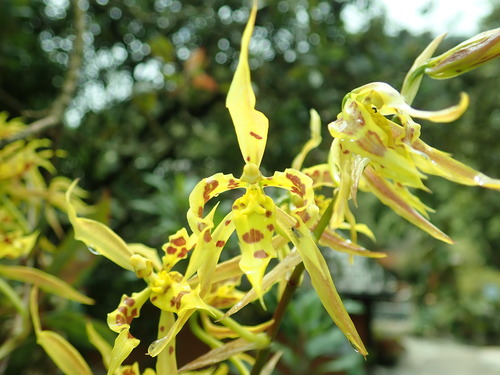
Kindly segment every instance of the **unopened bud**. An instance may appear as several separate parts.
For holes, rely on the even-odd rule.
[[[447,79],[457,76],[473,69],[499,56],[500,54],[500,28],[496,28],[479,34],[472,38],[465,41],[439,56],[430,59],[426,65],[425,73],[435,79]]]

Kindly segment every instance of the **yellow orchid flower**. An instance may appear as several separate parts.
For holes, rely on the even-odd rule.
[[[200,297],[205,298],[211,289],[211,280],[221,253],[230,235],[236,232],[241,250],[240,268],[248,278],[257,296],[262,302],[263,288],[263,278],[270,260],[277,257],[277,251],[273,244],[273,236],[278,234],[297,248],[320,298],[328,312],[353,344],[363,355],[367,353],[339,297],[324,259],[319,250],[310,230],[317,222],[318,213],[311,179],[303,173],[295,169],[287,169],[283,172],[275,172],[271,177],[264,177],[259,170],[267,139],[268,121],[265,115],[255,109],[256,98],[252,88],[248,63],[248,48],[255,21],[258,3],[254,1],[250,16],[242,38],[240,58],[228,95],[226,104],[234,124],[239,144],[245,163],[242,176],[236,179],[231,173],[226,175],[219,173],[204,179],[195,187],[189,199],[188,223],[197,241],[185,277],[190,277],[197,272],[200,282]],[[246,192],[233,203],[231,212],[217,225],[212,221],[217,205],[206,217],[204,213],[206,204],[212,199],[227,191],[244,188]],[[290,210],[286,212],[277,207],[275,203],[263,190],[267,187],[276,187],[287,190],[290,194]],[[314,146],[315,140],[304,151]],[[313,119],[313,123],[318,123],[317,119]]]
[[[447,122],[454,121],[466,110],[468,103],[468,95],[462,94],[459,105],[438,111],[420,111],[409,106],[399,92],[385,83],[375,82],[354,90],[344,98],[342,110],[336,121],[329,124],[329,130],[334,139],[331,150],[330,163],[332,173],[340,182],[332,219],[333,226],[339,226],[350,213],[347,200],[355,197],[357,189],[368,190],[376,195],[381,201],[410,222],[440,240],[451,243],[451,239],[428,221],[428,212],[432,211],[407,189],[418,188],[428,191],[423,182],[427,174],[437,175],[461,184],[479,186],[500,190],[500,180],[493,179],[455,160],[445,153],[428,146],[420,138],[420,125],[415,122],[412,117],[425,119],[436,122]],[[400,122],[392,121],[386,116],[395,116]]]

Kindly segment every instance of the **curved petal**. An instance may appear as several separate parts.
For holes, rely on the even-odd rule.
[[[251,84],[250,71],[248,61],[248,50],[251,36],[253,31],[257,10],[257,1],[255,0],[250,15],[248,22],[243,34],[240,57],[236,71],[227,96],[226,105],[229,111],[234,124],[240,148],[244,159],[246,163],[253,163],[259,166],[263,156],[266,144],[268,131],[268,120],[265,115],[255,109],[256,98]]]
[[[304,265],[310,276],[311,282],[319,297],[323,305],[335,323],[361,355],[366,356],[368,353],[357,331],[355,326],[346,310],[334,284],[327,264],[316,244],[310,232],[297,216],[297,224],[292,228],[282,224],[287,219],[281,219],[282,215],[288,216],[283,210],[277,209],[278,218],[277,222],[283,232],[287,234],[301,255]]]
[[[236,200],[232,209],[235,228],[238,236],[242,255],[240,263],[240,268],[244,272],[255,289],[259,298],[262,298],[262,279],[270,260],[276,257],[276,252],[272,243],[272,238],[275,231],[276,224],[275,211],[275,205],[272,199],[264,194],[261,188],[257,186],[248,187],[247,193],[242,197]]]

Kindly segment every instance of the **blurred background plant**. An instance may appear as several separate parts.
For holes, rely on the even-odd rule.
[[[42,145],[44,150],[66,149],[66,157],[51,159],[55,151],[43,151],[60,175],[71,179],[81,177],[81,185],[91,193],[90,202],[102,201],[95,215],[108,223],[128,242],[140,242],[159,249],[173,229],[184,226],[187,197],[194,181],[220,170],[227,173],[242,170],[239,151],[224,101],[238,55],[239,40],[250,9],[239,0],[219,1],[135,0],[119,1],[15,0],[0,3],[0,110],[8,112],[3,121],[33,123],[49,118],[49,125],[41,130],[52,143]],[[369,81],[386,81],[399,88],[412,62],[433,37],[430,33],[413,34],[403,29],[395,33],[378,2],[294,0],[263,4],[251,48],[252,79],[256,82],[259,109],[269,117],[271,125],[264,165],[273,171],[286,169],[308,135],[309,108],[317,109],[325,123],[335,119],[345,93]],[[414,228],[367,195],[359,194],[358,219],[373,228],[378,242],[365,244],[369,249],[388,251],[391,256],[382,265],[402,281],[411,284],[416,309],[415,332],[432,335],[450,335],[469,342],[491,343],[500,338],[500,272],[500,217],[500,202],[495,192],[458,186],[432,177],[427,184],[435,194],[421,194],[422,201],[437,209],[431,220],[458,242],[455,246],[441,244]],[[463,117],[450,126],[425,123],[424,141],[442,150],[453,150],[455,158],[497,178],[500,157],[496,149],[500,132],[499,67],[493,63],[449,81],[424,80],[414,107],[438,110],[456,102],[461,90],[469,93],[472,103]],[[37,249],[41,249],[45,238],[56,244],[41,257],[48,271],[85,290],[96,302],[95,306],[81,307],[64,303],[52,314],[43,310],[42,323],[66,332],[82,351],[90,348],[84,332],[83,315],[101,320],[116,307],[114,297],[130,289],[130,277],[109,262],[101,261],[64,235],[65,221],[57,236],[48,224],[55,221],[40,215],[23,235],[39,231]],[[6,373],[47,373],[34,340],[13,352]],[[490,15],[483,20],[482,30],[499,26],[500,6],[492,1]],[[348,15],[354,9],[367,20],[364,25],[353,32]],[[438,51],[445,50],[472,35],[447,37]],[[312,153],[310,163],[326,159],[327,144]],[[49,174],[41,172],[39,179],[50,187]],[[27,210],[41,210],[39,203],[29,202]],[[2,325],[11,314],[2,310]],[[21,358],[38,358],[29,365]],[[12,146],[3,141],[1,153]],[[303,328],[314,337],[315,329]]]

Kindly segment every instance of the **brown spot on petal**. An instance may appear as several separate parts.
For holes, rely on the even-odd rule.
[[[231,222],[231,220],[226,220],[224,224],[226,225],[224,226],[228,226]]]
[[[171,355],[174,351],[174,347],[173,346],[169,346],[168,353]]]
[[[286,173],[286,178],[291,181],[294,186],[291,188],[291,192],[296,194],[303,198],[305,194],[306,188],[305,184],[303,183],[299,177],[290,173]]]
[[[208,229],[204,234],[204,238],[203,236],[205,242],[207,242],[207,243],[211,241],[212,237],[211,238],[211,234]]]
[[[216,242],[216,247],[223,247],[225,245],[225,241],[221,240],[220,240]]]
[[[173,240],[172,239],[172,243],[176,246],[181,247],[179,246],[184,246],[186,243],[186,241],[184,237],[181,237],[177,238]]]
[[[166,250],[167,253],[170,254],[174,254],[177,250],[176,248],[172,246],[168,246]]]
[[[270,210],[266,211],[265,215],[266,217],[270,217],[272,215],[272,211],[268,211]]]
[[[203,206],[200,206],[198,210],[198,216],[201,218],[203,215]]]
[[[268,254],[263,250],[259,250],[254,252],[254,257],[260,259],[267,258],[268,256]]]
[[[261,140],[262,138],[261,136],[257,134],[252,131],[249,133],[250,135],[251,136],[257,139],[257,140]]]
[[[159,327],[160,332],[164,332],[165,330],[165,325],[164,327],[163,325]]]
[[[186,257],[188,251],[187,248],[183,247],[180,251],[178,255],[177,256],[178,258],[182,258]]]
[[[117,315],[115,321],[118,326],[122,325],[126,323],[126,321],[124,317],[125,316],[119,315]]]
[[[239,187],[239,182],[235,181],[237,180],[231,179],[228,182],[228,187],[229,189],[233,189]]]
[[[133,298],[126,298],[124,302],[124,304],[128,305],[129,306],[133,306],[135,303],[135,299]]]
[[[173,297],[170,302],[171,307],[173,307],[175,306],[177,310],[179,310],[181,306],[181,300],[184,295],[190,293],[187,291],[180,291],[178,295]]]
[[[204,198],[205,203],[211,198],[210,195],[218,186],[219,184],[219,182],[215,180],[210,180],[212,181],[207,182],[204,188],[203,198]]]
[[[275,228],[273,224],[269,224],[265,227],[270,231],[273,232]]]
[[[246,233],[244,233],[242,237],[243,241],[247,242],[248,243],[253,243],[261,241],[264,236],[264,235],[261,231],[254,229],[250,229],[250,231]]]

